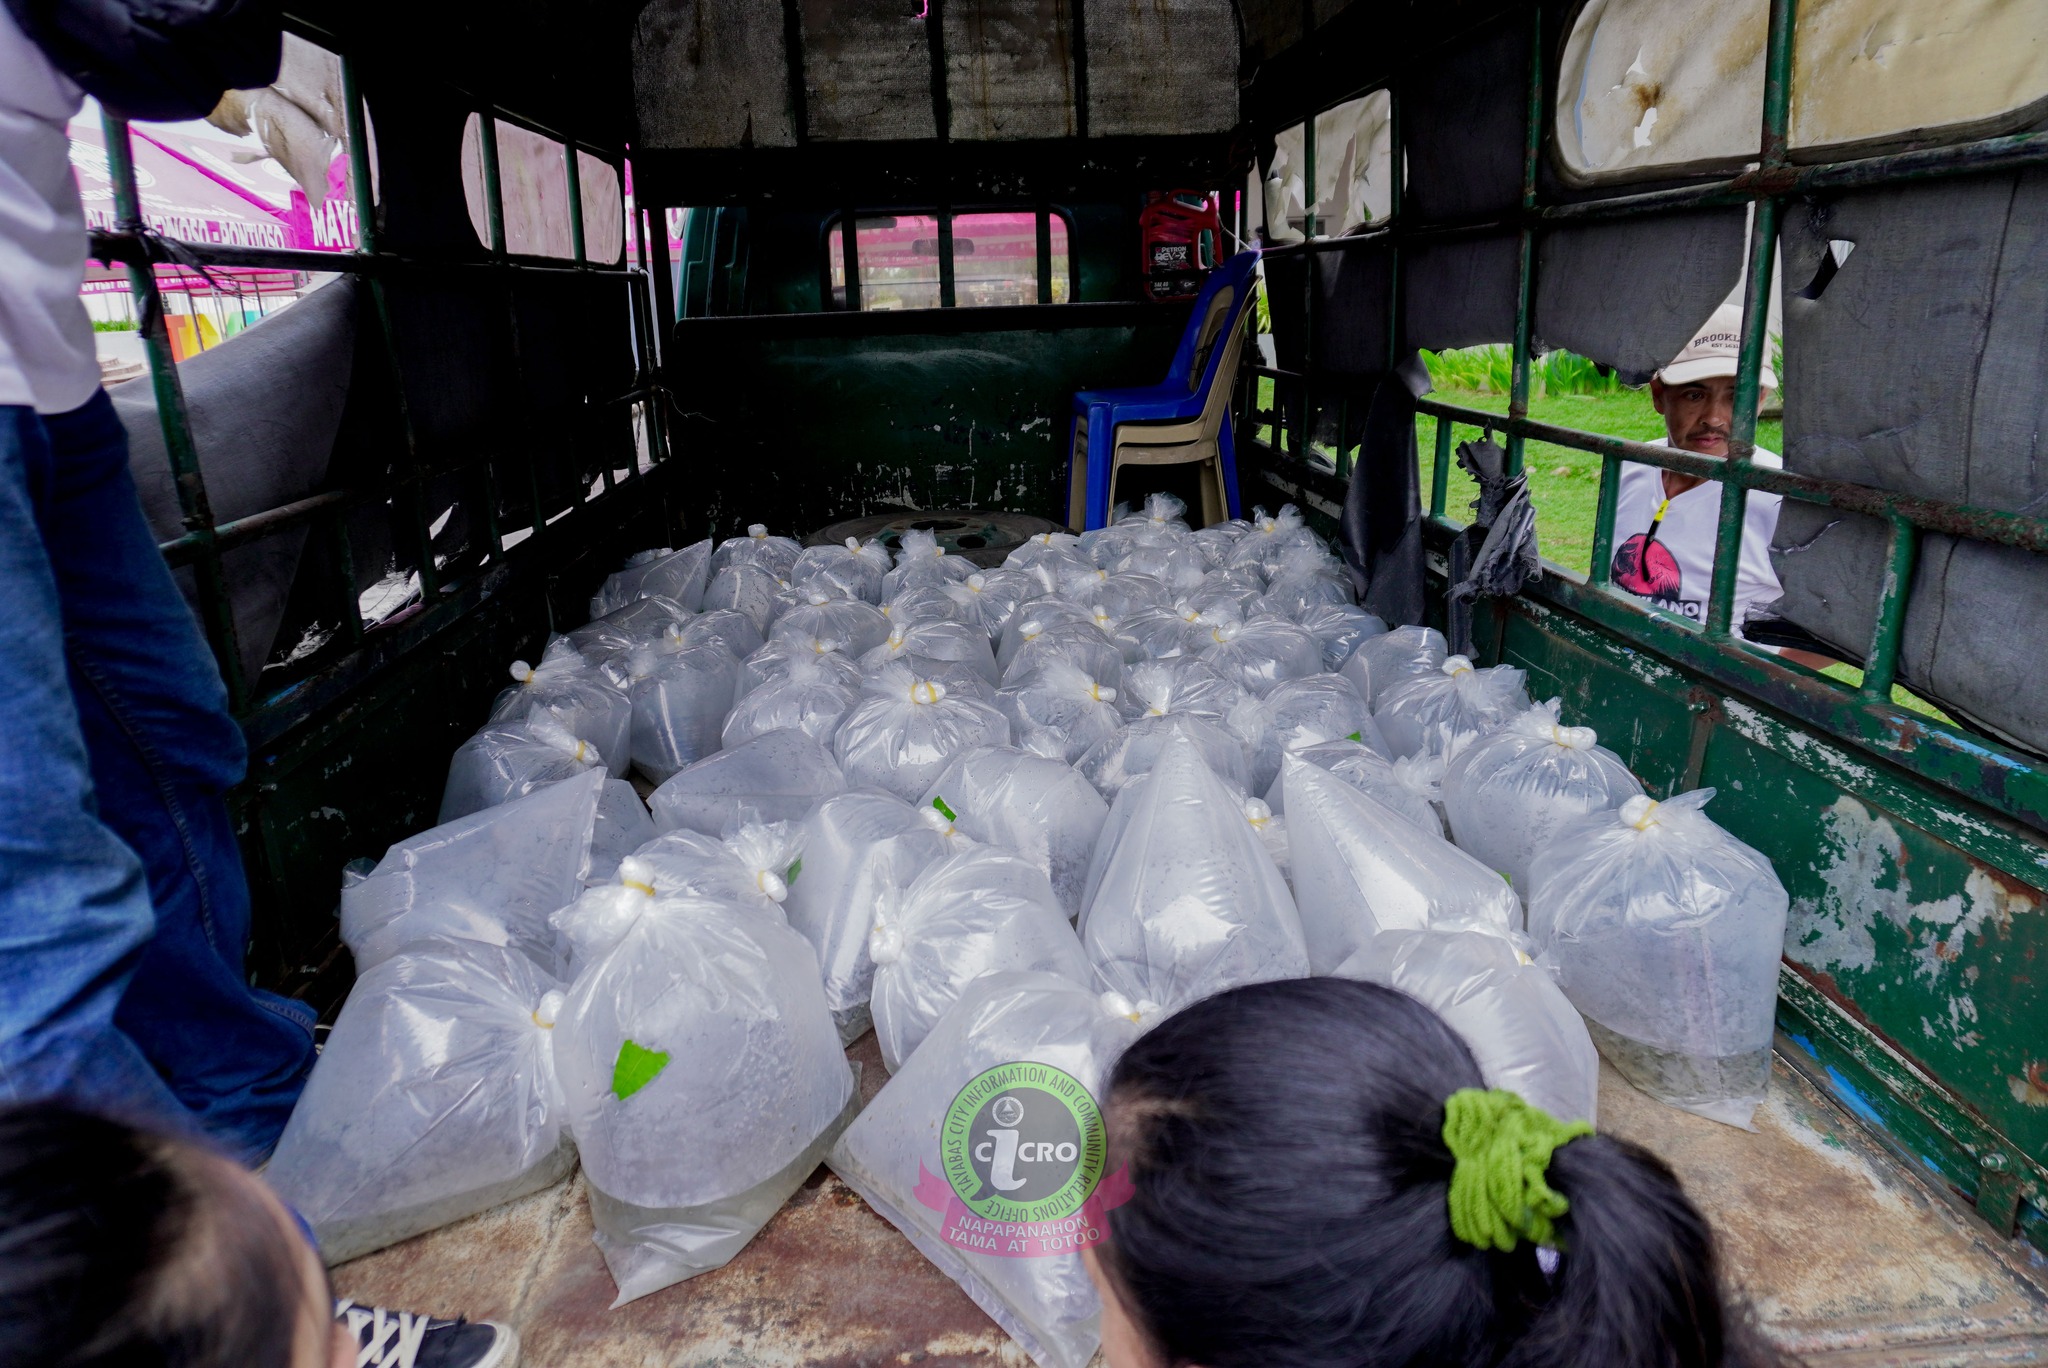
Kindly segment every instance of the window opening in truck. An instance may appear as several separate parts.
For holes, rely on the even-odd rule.
[[[946,307],[980,307],[1068,302],[1072,297],[1072,270],[1068,224],[1062,213],[1027,210],[993,210],[938,214],[856,214],[853,250],[848,253],[841,217],[828,229],[825,246],[827,295],[832,308],[884,311]],[[849,262],[856,275],[856,299],[850,306],[846,286]]]

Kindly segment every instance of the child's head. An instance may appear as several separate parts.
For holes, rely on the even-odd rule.
[[[193,1145],[47,1104],[0,1110],[0,1326],[0,1368],[321,1368],[355,1359],[355,1346],[336,1330],[325,1272],[292,1216],[259,1180],[225,1158]]]
[[[1226,992],[1175,1014],[1135,1043],[1116,1066],[1109,1091],[1110,1166],[1127,1163],[1136,1196],[1110,1213],[1110,1240],[1088,1254],[1104,1303],[1104,1344],[1111,1368],[1400,1368],[1404,1365],[1598,1365],[1602,1368],[1706,1368],[1758,1360],[1730,1343],[1739,1327],[1723,1308],[1709,1227],[1660,1160],[1629,1143],[1593,1136],[1568,1139],[1557,1124],[1498,1095],[1461,1098],[1458,1111],[1501,1151],[1529,1151],[1506,1134],[1536,1133],[1533,1169],[1569,1207],[1554,1223],[1555,1271],[1547,1275],[1530,1240],[1508,1236],[1512,1250],[1482,1249],[1454,1234],[1448,1194],[1458,1162],[1445,1138],[1446,1104],[1453,1094],[1487,1087],[1470,1052],[1452,1030],[1419,1002],[1379,985],[1324,978],[1264,984]],[[1474,1157],[1459,1186],[1468,1197],[1487,1162]],[[1494,1103],[1511,1111],[1500,1133],[1487,1135]]]

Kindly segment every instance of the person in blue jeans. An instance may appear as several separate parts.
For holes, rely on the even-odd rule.
[[[156,1130],[203,1134],[244,1161],[260,1161],[275,1144],[313,1062],[313,1010],[251,987],[245,969],[251,900],[224,795],[244,776],[247,753],[215,662],[155,543],[130,474],[126,435],[100,383],[91,326],[79,297],[88,237],[64,127],[83,97],[0,4],[0,669],[6,670],[8,711],[0,738],[0,1104],[53,1098]]]

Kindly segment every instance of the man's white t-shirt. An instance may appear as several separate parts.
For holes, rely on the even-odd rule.
[[[100,383],[91,322],[80,297],[88,247],[85,217],[69,154],[68,121],[81,107],[82,91],[53,67],[41,50],[22,33],[5,5],[0,3],[0,405],[28,405],[45,414],[65,413],[89,401]]]
[[[1661,608],[1704,625],[1711,582],[1722,486],[1710,480],[1672,498],[1652,542],[1645,541],[1665,497],[1661,469],[1632,462],[1621,463],[1611,571],[1613,583]],[[1783,496],[1751,490],[1747,499],[1733,617],[1738,633],[1752,605],[1770,604],[1782,591],[1768,556]],[[1783,468],[1780,456],[1758,447],[1752,458],[1760,466]],[[1661,438],[1651,445],[1669,445]]]

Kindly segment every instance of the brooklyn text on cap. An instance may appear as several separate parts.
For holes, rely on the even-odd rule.
[[[1713,377],[1733,377],[1737,372],[1743,314],[1739,306],[1723,304],[1670,363],[1656,375],[1667,386],[1682,385]],[[1760,389],[1775,390],[1779,382],[1767,358],[1760,371]]]

